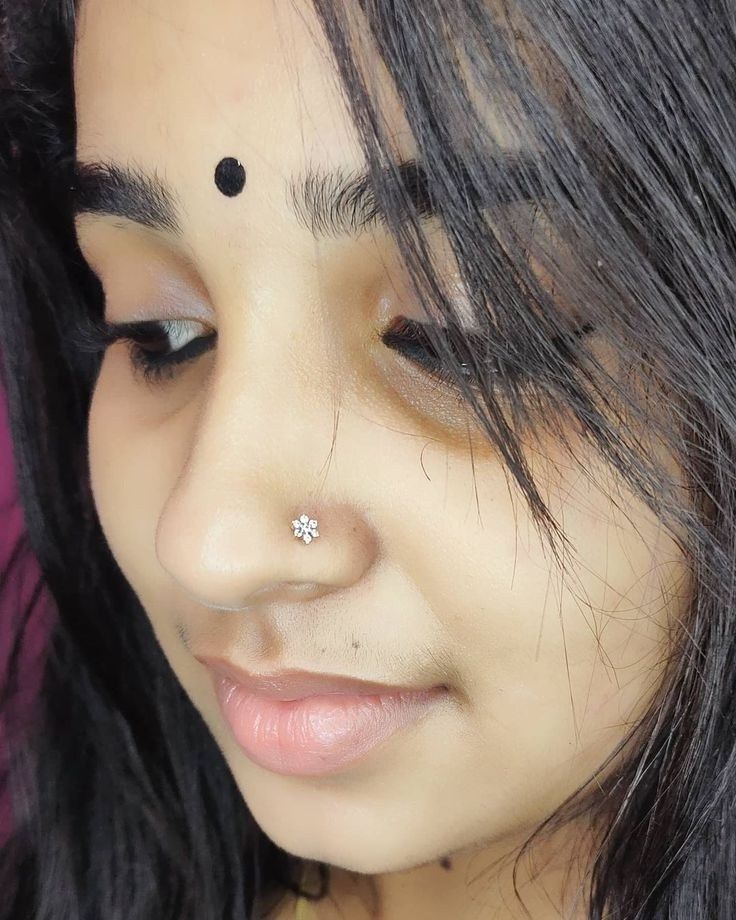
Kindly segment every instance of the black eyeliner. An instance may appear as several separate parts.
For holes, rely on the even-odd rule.
[[[99,317],[86,314],[80,318],[75,319],[71,328],[66,337],[67,341],[74,347],[86,353],[97,354],[109,346],[122,339],[145,340],[153,338],[154,327],[161,326],[157,321],[139,321],[119,323],[113,323]]]

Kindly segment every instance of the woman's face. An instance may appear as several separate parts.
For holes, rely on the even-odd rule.
[[[253,0],[85,0],[80,13],[76,65],[79,161],[114,163],[164,180],[176,197],[180,232],[143,225],[131,216],[84,212],[78,218],[79,245],[104,286],[108,321],[175,319],[176,346],[216,329],[217,346],[175,369],[174,376],[148,385],[131,366],[124,342],[107,349],[89,417],[89,454],[95,502],[112,552],[142,602],[172,668],[213,733],[254,816],[274,842],[294,853],[367,873],[399,871],[455,851],[509,838],[546,816],[599,766],[642,711],[656,685],[666,631],[686,603],[685,567],[676,547],[626,487],[580,442],[578,466],[550,441],[529,457],[541,493],[578,553],[563,579],[504,466],[452,394],[382,343],[377,334],[398,314],[422,319],[390,236],[379,226],[359,234],[316,234],[303,217],[310,198],[300,189],[307,171],[353,173],[365,166],[310,4]],[[323,775],[287,775],[252,761],[238,745],[219,707],[211,674],[195,656],[219,655],[261,675],[289,667],[416,687],[446,684],[449,690],[421,719],[345,767]],[[243,192],[227,197],[214,184],[215,166],[225,157],[236,157],[247,170]],[[303,512],[318,520],[320,536],[308,545],[294,537],[290,522]],[[389,109],[401,153],[416,154],[399,111]],[[430,220],[427,229],[439,252],[443,241]],[[498,135],[509,148],[516,140],[499,127]]]

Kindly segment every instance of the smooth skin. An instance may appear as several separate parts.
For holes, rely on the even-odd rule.
[[[116,217],[86,214],[77,219],[79,246],[104,286],[108,320],[195,320],[197,336],[217,329],[218,345],[155,386],[133,372],[124,342],[107,349],[89,416],[89,456],[95,502],[112,552],[140,599],[174,671],[218,743],[248,806],[266,834],[287,851],[334,866],[335,900],[317,907],[318,916],[389,920],[522,917],[507,867],[486,871],[594,773],[645,708],[658,684],[666,640],[688,603],[688,572],[676,544],[612,471],[581,442],[575,462],[549,439],[529,454],[539,488],[578,553],[574,564],[561,576],[514,483],[457,398],[380,341],[377,335],[397,313],[422,319],[394,245],[385,230],[317,241],[288,205],[287,181],[307,168],[359,170],[365,165],[310,3],[271,0],[84,0],[80,13],[75,68],[79,160],[109,160],[159,173],[173,186],[182,204],[183,238]],[[448,683],[449,698],[425,719],[337,775],[310,778],[276,775],[248,761],[220,714],[209,673],[193,655],[224,653],[252,671],[301,668],[416,686]],[[572,865],[571,884],[561,891],[575,843],[586,839],[581,821],[534,854],[540,878],[527,885],[528,860],[521,863],[517,884],[533,920],[584,916],[574,891],[584,865]],[[214,168],[223,156],[236,156],[247,168],[243,194],[227,199],[214,187]],[[320,537],[308,546],[293,537],[290,521],[302,511],[319,520]],[[402,152],[414,152],[396,104],[390,112]],[[293,898],[278,906],[278,917],[292,916]]]

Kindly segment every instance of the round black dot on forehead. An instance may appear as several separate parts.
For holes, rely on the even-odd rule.
[[[230,157],[225,157],[218,164],[215,171],[215,182],[218,189],[225,195],[229,197],[235,196],[241,193],[245,185],[246,177],[245,169],[237,159]]]

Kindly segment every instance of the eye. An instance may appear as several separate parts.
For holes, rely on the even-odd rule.
[[[83,351],[98,354],[117,341],[128,342],[130,360],[133,367],[147,382],[158,383],[166,379],[173,379],[179,366],[189,362],[214,347],[217,337],[216,331],[206,335],[195,335],[199,331],[208,328],[201,323],[193,320],[144,321],[127,323],[113,323],[87,315],[77,322],[69,338],[75,347]]]
[[[433,334],[446,335],[447,331],[441,324],[426,324],[399,315],[392,322],[389,327],[380,337],[384,344],[400,353],[409,360],[425,369],[429,374],[446,383],[452,385],[455,381],[454,375],[433,346],[427,330],[431,327]],[[511,380],[523,380],[525,362],[518,353],[510,360],[502,362],[497,356],[490,356],[481,362],[483,380],[497,378],[495,386],[500,389]],[[466,331],[462,335],[474,355],[484,355],[488,353],[488,340],[486,336],[482,336]],[[471,383],[481,384],[480,375],[476,369],[467,363],[461,362],[462,372]],[[571,332],[572,337],[579,338],[594,331],[592,324],[585,324]],[[564,353],[567,335],[554,337],[553,344]],[[452,348],[453,342],[448,338],[447,343]]]
[[[380,335],[383,343],[426,371],[433,377],[451,386],[455,383],[454,376],[432,343],[428,328],[436,335],[443,336],[448,333],[444,325],[423,323],[399,315],[392,322],[387,330]],[[466,331],[463,337],[475,355],[482,355],[487,349],[487,339]],[[492,358],[485,362],[485,375],[500,376],[502,369],[497,358]],[[460,362],[461,373],[471,382],[479,382],[477,371],[465,362]],[[511,367],[505,367],[504,373],[507,378],[512,372]],[[452,349],[453,341],[447,337],[446,342]]]
[[[432,345],[427,330],[429,324],[418,322],[399,315],[381,336],[383,343],[401,354],[411,361],[421,366],[433,375],[445,380],[449,380],[449,374],[436,350]],[[480,348],[481,339],[467,332],[465,335],[472,347]],[[443,327],[438,324],[433,324],[432,328],[435,333],[443,333]],[[489,366],[489,373],[498,373],[500,369],[496,366]]]
[[[139,327],[123,335],[129,343],[131,362],[147,381],[158,382],[164,378],[171,379],[175,376],[177,367],[186,363],[214,347],[218,333],[206,335],[195,335],[199,331],[206,328],[200,322],[189,320],[167,320],[153,323],[141,323]]]

